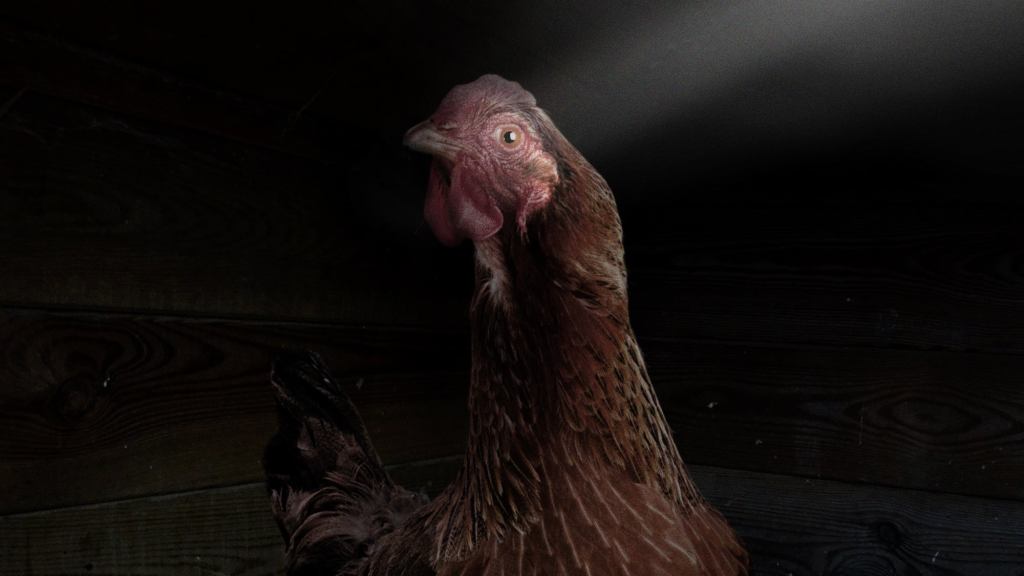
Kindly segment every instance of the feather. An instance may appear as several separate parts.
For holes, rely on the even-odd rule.
[[[454,88],[431,119],[416,126],[405,136],[409,146],[435,155],[426,210],[439,241],[450,244],[469,237],[476,246],[476,288],[471,306],[472,365],[468,401],[470,415],[466,454],[459,476],[429,504],[393,484],[385,473],[354,408],[314,356],[283,363],[274,381],[282,411],[281,430],[268,449],[267,469],[274,510],[288,545],[290,574],[309,564],[330,573],[368,576],[405,575],[563,574],[567,576],[622,576],[628,574],[738,576],[747,573],[747,553],[723,517],[700,494],[683,463],[655,393],[629,320],[621,225],[612,193],[604,180],[557,129],[527,91],[494,75]],[[489,225],[464,219],[470,207]],[[458,172],[458,183],[444,176]]]

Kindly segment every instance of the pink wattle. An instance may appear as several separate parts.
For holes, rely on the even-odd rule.
[[[500,210],[477,179],[473,177],[470,171],[456,165],[450,172],[450,182],[445,179],[445,168],[436,158],[432,164],[424,209],[425,218],[439,241],[446,246],[454,246],[466,238],[476,241],[490,237],[502,228],[503,216]]]

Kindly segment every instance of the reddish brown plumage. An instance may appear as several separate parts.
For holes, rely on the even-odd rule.
[[[437,153],[443,165],[435,163],[431,186],[459,186],[447,177],[454,169],[483,190],[432,190],[434,204],[426,209],[438,236],[449,242],[468,236],[477,246],[477,286],[472,305],[472,369],[469,398],[470,432],[464,466],[457,479],[433,501],[369,535],[362,550],[366,557],[338,559],[364,575],[403,574],[560,574],[573,575],[670,574],[745,575],[747,555],[721,515],[703,500],[684,468],[649,379],[629,321],[620,225],[614,200],[606,184],[519,86],[489,75],[452,91],[431,122],[419,126],[407,137],[413,147]],[[396,503],[407,506],[408,496],[393,486],[380,469],[365,492],[387,494],[373,510]],[[378,471],[375,455],[356,455],[357,461]],[[369,443],[351,434],[351,442],[364,451]],[[492,231],[493,210],[501,211],[500,226]],[[508,127],[521,132],[509,144]]]

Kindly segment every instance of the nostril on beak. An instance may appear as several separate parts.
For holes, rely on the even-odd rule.
[[[423,135],[426,131],[432,129],[432,122],[428,120],[415,125],[406,131],[403,137],[403,145],[416,150],[418,144],[425,139]]]
[[[403,144],[413,150],[449,159],[453,159],[458,149],[457,143],[439,130],[431,120],[427,120],[412,127],[404,134]]]

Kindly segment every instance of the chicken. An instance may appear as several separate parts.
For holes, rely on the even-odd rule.
[[[388,478],[351,403],[313,354],[291,355],[277,362],[273,378],[281,410],[281,429],[268,448],[265,463],[274,511],[287,544],[289,574],[400,575],[738,575],[747,573],[747,553],[722,516],[701,497],[683,464],[653,388],[629,321],[621,228],[613,195],[601,176],[561,134],[531,94],[513,82],[491,75],[452,89],[431,118],[407,131],[405,145],[433,156],[424,211],[427,222],[441,243],[452,245],[469,238],[475,245],[476,287],[471,305],[472,359],[469,394],[469,435],[462,469],[454,482],[430,503],[396,485]]]

